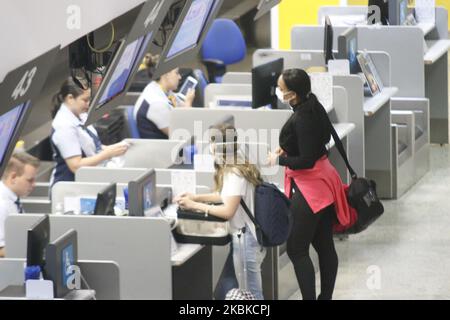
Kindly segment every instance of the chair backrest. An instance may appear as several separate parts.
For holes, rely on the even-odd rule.
[[[245,58],[247,50],[246,49],[246,44],[242,33],[237,24],[233,20],[227,19],[216,19],[213,23],[206,37],[201,50],[202,60],[220,60],[223,64],[228,65],[236,63],[241,61]]]
[[[205,75],[201,69],[195,69],[194,72],[194,74],[198,81],[199,81],[198,84],[199,90],[200,88],[203,92],[208,84],[208,82],[205,76]]]
[[[208,82],[205,76],[205,75],[201,69],[195,69],[193,72],[195,77],[198,81],[198,83],[196,93],[196,97],[194,101],[194,106],[197,107],[205,107],[204,99],[205,97],[205,89],[208,84]]]
[[[130,133],[130,138],[135,139],[140,139],[140,136],[136,120],[134,116],[134,106],[127,106],[126,109],[127,120]]]

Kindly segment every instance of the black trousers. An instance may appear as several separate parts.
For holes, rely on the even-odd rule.
[[[318,298],[320,300],[331,300],[334,289],[338,266],[338,259],[334,244],[333,235],[333,223],[336,216],[334,205],[328,207],[316,214],[314,214],[303,196],[296,186],[294,186],[295,192],[291,200],[291,209],[293,217],[293,224],[291,233],[287,243],[287,253],[294,266],[297,280],[304,300],[316,300],[316,296],[315,273],[313,264],[309,254],[310,245],[311,243],[318,254],[319,260],[321,287],[321,292]]]

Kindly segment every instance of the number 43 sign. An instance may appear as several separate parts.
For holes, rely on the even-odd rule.
[[[8,73],[0,85],[0,115],[4,114],[19,105],[25,102],[31,102],[38,97],[44,85],[50,70],[55,60],[56,55],[59,51],[59,47],[56,47],[22,66]]]
[[[16,101],[19,97],[23,97],[31,87],[33,79],[37,72],[37,68],[36,66],[31,69],[32,70],[27,70],[18,84],[11,96]]]

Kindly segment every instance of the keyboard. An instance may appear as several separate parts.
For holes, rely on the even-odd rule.
[[[178,206],[177,204],[171,204],[166,207],[163,212],[164,214],[167,218],[177,218],[177,214]]]

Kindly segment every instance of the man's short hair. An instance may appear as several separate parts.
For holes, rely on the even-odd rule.
[[[6,177],[13,172],[16,172],[17,175],[20,176],[24,173],[24,168],[27,164],[28,165],[32,166],[37,169],[40,165],[40,161],[36,158],[25,152],[17,152],[19,153],[14,153],[11,157],[5,169],[3,177]]]

